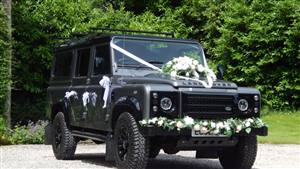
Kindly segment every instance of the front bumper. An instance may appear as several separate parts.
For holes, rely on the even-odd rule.
[[[191,133],[192,133],[190,129],[181,129],[180,131],[176,130],[173,130],[169,131],[159,127],[141,127],[140,130],[143,135],[144,136],[148,137],[159,136],[183,136],[185,137],[190,136],[191,138]],[[247,136],[254,135],[263,136],[267,136],[268,134],[268,127],[266,126],[264,126],[260,128],[252,128],[251,132],[249,133],[247,133],[243,130],[237,134],[232,135],[234,136]],[[207,135],[202,137],[219,137],[217,136],[212,136]],[[219,136],[222,137],[224,136]],[[198,138],[200,137],[195,137]]]

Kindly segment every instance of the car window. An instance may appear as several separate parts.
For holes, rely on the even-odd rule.
[[[86,48],[88,49],[81,49],[77,51],[77,59],[76,70],[75,75],[78,77],[83,76],[87,76],[89,65],[90,52],[90,48]]]
[[[110,47],[107,45],[104,45],[96,47],[96,51],[94,59],[94,70],[93,75],[104,74],[109,74],[110,72]]]
[[[71,69],[72,55],[72,51],[67,52],[57,53],[55,57],[55,64],[54,73],[54,77],[66,77],[70,75]]]

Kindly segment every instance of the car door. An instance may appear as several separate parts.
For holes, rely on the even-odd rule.
[[[75,91],[77,96],[75,99],[75,97],[71,99],[71,110],[74,116],[73,117],[72,121],[74,122],[72,125],[80,127],[85,127],[85,121],[87,120],[88,116],[88,111],[87,104],[84,100],[85,95],[88,91],[88,86],[90,82],[89,75],[89,67],[91,54],[91,50],[90,46],[85,48],[75,49],[75,56],[76,60],[75,67],[75,71],[74,76],[72,80],[72,86],[70,87],[70,91]]]
[[[110,77],[111,73],[110,47],[108,43],[100,43],[99,45],[95,45],[93,49],[93,56],[91,60],[91,68],[92,68],[91,72],[90,83],[88,86],[88,90],[90,93],[90,101],[88,105],[88,118],[86,122],[86,125],[88,128],[100,130],[105,130],[106,120],[106,115],[108,111],[109,106],[107,105],[104,109],[104,102],[103,97],[105,89],[99,84],[100,80],[105,76]]]

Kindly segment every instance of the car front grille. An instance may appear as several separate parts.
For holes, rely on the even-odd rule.
[[[220,117],[233,115],[236,109],[234,105],[235,99],[234,95],[221,95],[203,94],[199,94],[183,93],[182,96],[182,111],[184,116],[188,116],[196,118],[205,117],[215,117],[219,115]]]

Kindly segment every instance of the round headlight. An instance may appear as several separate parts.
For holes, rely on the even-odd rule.
[[[160,103],[160,107],[164,110],[166,111],[171,109],[172,107],[172,102],[170,98],[166,97],[165,97],[161,99]]]
[[[244,99],[240,99],[238,103],[238,107],[240,111],[246,111],[247,110],[249,106],[248,101]]]

